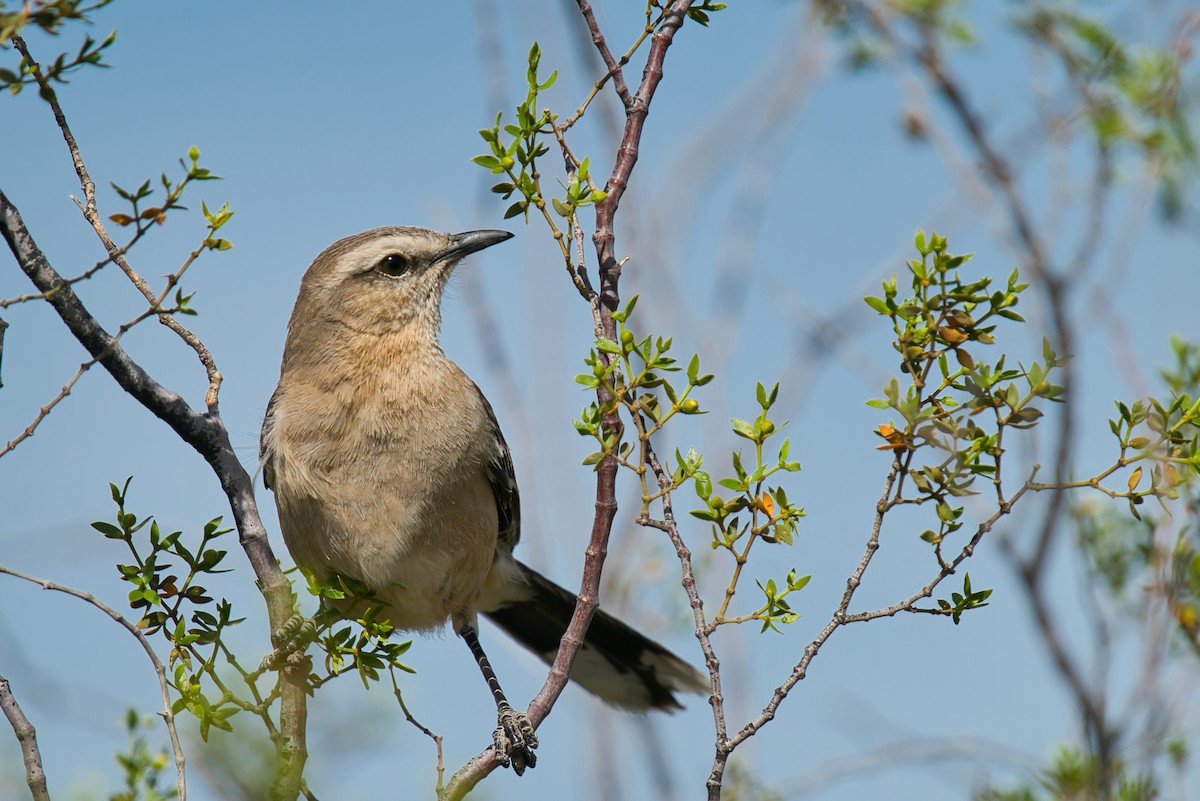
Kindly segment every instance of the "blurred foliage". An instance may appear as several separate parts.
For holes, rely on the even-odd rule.
[[[1104,772],[1095,757],[1076,747],[1060,747],[1047,767],[1040,771],[1035,784],[1026,784],[1007,789],[986,788],[972,795],[973,801],[1154,801],[1162,796],[1162,788],[1153,776],[1119,764],[1109,773]]]
[[[58,35],[68,22],[89,22],[91,13],[109,4],[113,0],[94,0],[89,3],[78,0],[36,0],[20,4],[19,11],[9,11],[11,4],[0,0],[0,49],[8,49],[10,40],[23,34],[26,27],[31,26],[51,35]],[[108,67],[102,60],[104,51],[114,44],[116,37],[115,30],[99,42],[86,35],[74,55],[62,52],[51,62],[42,65],[42,73],[48,80],[64,84],[68,82],[65,75],[89,66]],[[36,84],[31,65],[23,57],[15,68],[0,66],[0,89],[6,89],[13,95],[17,94],[27,85]]]
[[[174,777],[174,764],[166,749],[152,750],[142,730],[155,726],[153,719],[143,721],[135,709],[129,709],[126,715],[127,744],[125,750],[116,752],[115,758],[124,775],[125,785],[123,790],[109,796],[109,801],[169,801],[177,796],[177,788],[163,786],[167,776]]]

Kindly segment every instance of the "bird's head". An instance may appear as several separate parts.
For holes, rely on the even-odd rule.
[[[288,351],[320,346],[330,338],[345,337],[352,332],[369,335],[405,334],[435,340],[440,326],[440,302],[446,283],[455,266],[467,255],[511,238],[511,233],[494,229],[451,234],[413,227],[387,227],[374,229],[339,240],[319,254],[303,277],[298,298],[288,330]]]

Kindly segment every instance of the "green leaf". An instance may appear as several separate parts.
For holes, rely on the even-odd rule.
[[[890,310],[886,302],[878,297],[868,296],[864,298],[864,300],[870,308],[882,315],[890,315]]]
[[[121,529],[110,523],[98,521],[91,524],[93,528],[103,534],[106,538],[115,539],[125,539],[125,534]]]
[[[756,437],[753,425],[747,421],[735,418],[731,418],[732,429],[736,435],[755,441]]]

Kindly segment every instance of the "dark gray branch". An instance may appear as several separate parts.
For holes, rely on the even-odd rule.
[[[210,463],[229,501],[241,544],[250,561],[267,602],[268,614],[273,631],[282,627],[292,612],[292,598],[289,584],[271,548],[257,509],[252,481],[235,454],[222,419],[215,413],[197,413],[180,395],[156,382],[123,348],[88,311],[65,279],[54,269],[26,227],[15,205],[0,189],[0,231],[23,272],[44,295],[71,333],[128,394],[161,420]],[[305,697],[302,677],[286,682],[281,703],[280,735],[277,744],[280,763],[272,798],[291,799],[299,793],[299,784],[305,757]]]

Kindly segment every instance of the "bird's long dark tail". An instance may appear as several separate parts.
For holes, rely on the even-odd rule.
[[[571,679],[607,703],[632,711],[681,709],[676,693],[702,693],[708,691],[708,681],[700,672],[668,650],[602,610],[597,610],[572,668]],[[554,657],[571,618],[577,599],[575,594],[557,585],[521,563],[514,562],[517,569],[510,572],[502,600],[484,609],[484,614],[521,644],[549,663]]]

